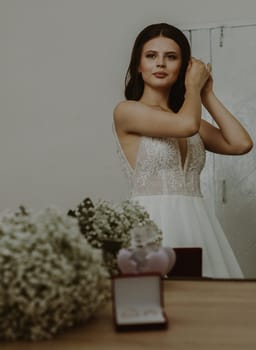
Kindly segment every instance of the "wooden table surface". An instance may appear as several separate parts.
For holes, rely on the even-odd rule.
[[[169,349],[190,350],[195,349],[214,350],[218,349],[229,350],[241,350],[256,349],[256,281],[224,281],[204,280],[192,281],[173,280],[164,282],[164,293],[165,309],[170,322],[167,330],[148,331],[117,333],[113,325],[111,303],[94,316],[88,323],[82,326],[68,330],[49,341],[31,342],[0,342],[0,350],[80,350],[84,349],[95,350],[131,350],[148,349],[162,350]]]

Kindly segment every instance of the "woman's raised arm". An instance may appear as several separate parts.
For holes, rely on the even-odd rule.
[[[205,121],[202,121],[200,128],[200,135],[201,135],[207,150],[216,153],[231,155],[240,155],[249,152],[253,146],[253,141],[248,133],[238,120],[223,104],[216,96],[213,91],[213,81],[211,75],[206,84],[202,90],[201,95],[203,104],[215,121],[218,127],[216,127]]]
[[[114,117],[116,128],[126,133],[131,133],[154,137],[188,137],[198,132],[201,121],[201,98],[200,94],[201,90],[209,76],[209,72],[206,66],[200,61],[193,58],[187,70],[185,82],[186,90],[184,102],[179,111],[175,113],[170,110],[157,110],[138,101],[124,101],[119,103],[114,110]]]

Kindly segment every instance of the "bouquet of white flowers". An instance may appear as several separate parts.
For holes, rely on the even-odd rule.
[[[117,254],[120,249],[129,246],[131,238],[130,231],[135,227],[147,226],[153,233],[153,242],[161,245],[162,237],[162,232],[155,223],[151,220],[147,211],[140,205],[138,203],[127,200],[119,204],[113,204],[106,201],[100,200],[94,204],[90,198],[85,198],[75,209],[68,212],[68,215],[78,218],[81,232],[92,246],[96,248],[103,248],[104,259],[109,272],[112,276],[119,272],[117,265]]]
[[[93,248],[81,234],[77,219],[61,213],[57,209],[49,208],[39,212],[27,211],[22,206],[18,212],[3,214],[0,220],[0,339],[43,339],[50,338],[56,333],[66,328],[85,321],[110,297],[110,286],[108,273],[102,263],[101,251]]]

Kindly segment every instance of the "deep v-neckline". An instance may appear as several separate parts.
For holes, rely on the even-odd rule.
[[[188,157],[189,144],[189,140],[188,138],[184,138],[184,146],[182,147],[180,146],[179,139],[176,139],[176,141],[178,153],[180,167],[183,172],[186,170],[187,159]]]

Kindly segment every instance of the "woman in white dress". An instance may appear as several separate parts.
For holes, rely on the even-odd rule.
[[[229,278],[227,277],[239,278],[244,276],[221,227],[213,211],[209,209],[202,196],[200,188],[200,173],[205,163],[205,150],[216,153],[228,155],[241,155],[247,153],[252,147],[252,141],[246,130],[218,99],[213,91],[213,80],[211,74],[211,66],[191,56],[190,46],[186,37],[178,28],[165,23],[149,25],[140,32],[135,41],[126,78],[125,96],[126,100],[118,103],[114,110],[114,121],[113,128],[122,162],[131,184],[131,199],[137,201],[146,208],[152,218],[163,231],[163,245],[173,247],[203,247],[203,275],[208,277]],[[201,118],[203,104],[216,123],[216,127]]]

